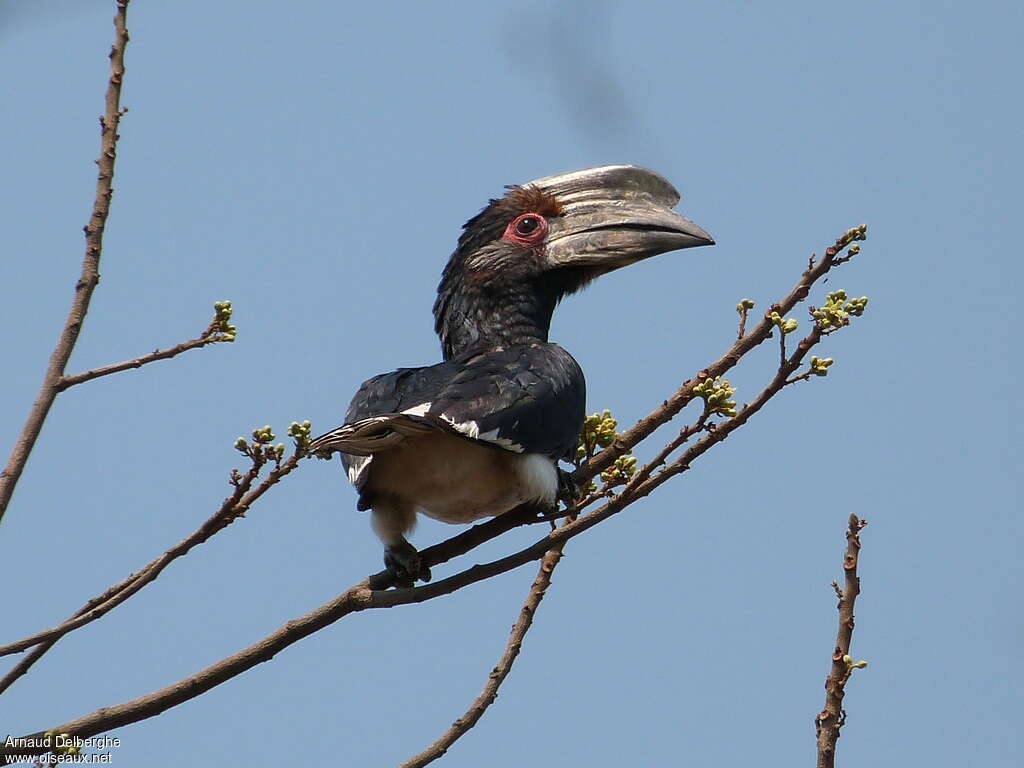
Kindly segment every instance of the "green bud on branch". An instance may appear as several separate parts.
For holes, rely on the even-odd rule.
[[[819,376],[823,376],[827,375],[828,369],[835,361],[831,358],[819,358],[813,355],[810,361],[810,372],[814,375]]]
[[[727,379],[717,377],[713,379],[708,378],[693,387],[693,392],[705,401],[706,409],[709,413],[732,417],[737,414],[735,401],[732,397],[737,389],[731,386]]]
[[[600,414],[596,413],[585,417],[580,438],[580,443],[577,449],[577,456],[579,460],[593,456],[598,448],[605,448],[611,445],[618,436],[616,429],[618,423],[609,410],[605,409]]]
[[[788,318],[783,318],[778,312],[774,311],[770,313],[769,318],[780,330],[785,335],[791,333],[800,325],[796,319]]]
[[[611,484],[621,484],[633,476],[636,470],[637,460],[635,456],[630,455],[626,455],[618,458],[612,466],[602,472],[600,476],[602,480],[606,485]]]
[[[287,432],[290,437],[293,438],[297,450],[304,450],[311,439],[311,423],[308,419],[300,423],[298,422],[292,422],[289,426]]]
[[[252,433],[253,440],[258,444],[268,444],[274,441],[276,438],[270,425],[266,425],[261,429],[254,429]]]
[[[850,324],[849,316],[861,316],[864,312],[869,299],[865,296],[849,300],[845,290],[839,289],[828,294],[824,305],[819,308],[810,307],[810,311],[819,329],[840,328]]]
[[[847,231],[839,240],[839,247],[844,248],[853,243],[860,241],[865,241],[867,236],[867,225],[863,224]]]
[[[215,313],[214,318],[207,332],[206,336],[212,336],[214,341],[231,342],[235,340],[237,333],[237,327],[229,322],[232,316],[233,308],[230,301],[218,301],[213,304]]]

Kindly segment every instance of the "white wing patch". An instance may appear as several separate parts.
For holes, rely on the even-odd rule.
[[[510,439],[498,436],[498,428],[493,429],[486,432],[481,432],[477,421],[458,422],[442,413],[437,415],[460,434],[471,439],[477,439],[494,444],[504,449],[517,453],[523,453],[524,448]],[[400,412],[405,415],[423,417],[427,415],[432,404],[430,402],[426,402]]]
[[[358,489],[365,480],[363,476],[372,459],[372,456],[350,456],[347,472],[350,483]]]
[[[441,413],[439,417],[452,426],[458,432],[472,439],[485,439],[480,434],[478,422],[474,420],[466,422],[457,422]]]
[[[401,413],[414,416],[425,416],[432,404],[431,402],[427,402],[402,411]]]
[[[478,434],[478,439],[493,443],[507,450],[518,453],[524,453],[524,447],[508,438],[498,437],[498,429],[496,428],[487,432]]]

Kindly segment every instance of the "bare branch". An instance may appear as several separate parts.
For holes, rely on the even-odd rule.
[[[61,377],[56,387],[58,393],[73,386],[105,376],[131,369],[135,369],[156,361],[172,358],[184,352],[217,343],[234,341],[234,334],[226,332],[225,323],[216,315],[204,332],[200,336],[165,349],[158,349],[145,355],[117,363],[111,364],[77,374]]]
[[[653,459],[641,468],[634,479],[639,484],[646,480],[652,473],[656,469],[663,465],[670,454],[687,442],[692,437],[708,428],[708,420],[712,414],[706,408],[697,421],[681,429],[677,437],[665,445]]]
[[[42,643],[33,648],[31,652],[25,655],[0,681],[0,694],[4,691],[18,679],[27,673],[30,668],[47,652],[54,646],[60,637],[57,637]]]
[[[126,25],[126,14],[129,0],[117,0],[117,11],[114,19],[115,39],[110,52],[111,70],[107,89],[105,114],[100,118],[101,134],[101,149],[97,164],[99,168],[95,198],[90,219],[85,228],[86,244],[81,273],[65,323],[49,361],[40,390],[0,478],[0,521],[4,514],[50,409],[59,391],[59,385],[81,330],[93,292],[99,280],[99,265],[106,222],[111,202],[119,123],[123,112],[120,105],[121,86],[125,71],[124,56],[129,37]]]
[[[258,475],[260,467],[255,465],[236,482],[234,492],[224,500],[220,508],[193,533],[138,571],[91,600],[62,624],[0,647],[0,656],[18,652],[34,646],[39,646],[0,680],[0,694],[29,670],[34,662],[64,635],[102,617],[156,579],[167,566],[244,515],[251,505],[297,466],[303,456],[294,455],[273,469],[267,477],[255,488],[251,487]]]
[[[489,676],[483,690],[472,703],[464,715],[455,721],[445,733],[425,750],[402,763],[398,768],[422,768],[445,754],[450,746],[473,727],[496,698],[498,690],[508,675],[521,649],[523,640],[533,623],[534,616],[551,582],[553,571],[561,560],[564,544],[558,544],[543,556],[537,575],[530,589],[501,657]]]
[[[285,625],[256,643],[183,680],[133,700],[101,709],[57,726],[49,731],[86,737],[155,716],[168,709],[198,696],[260,663],[268,661],[280,651],[348,615],[360,611],[423,602],[449,594],[471,584],[490,578],[542,557],[549,550],[592,527],[591,516],[570,523],[518,552],[487,564],[474,566],[445,579],[418,587],[376,591],[370,587],[372,581],[382,579],[383,573],[363,580],[321,607]],[[0,741],[0,759],[15,754],[41,754],[48,750],[39,745],[47,731],[12,740],[10,747]],[[35,741],[35,746],[21,747],[27,742]]]
[[[624,455],[658,428],[669,421],[694,399],[693,388],[704,379],[719,377],[736,365],[743,356],[767,339],[775,326],[769,315],[774,311],[784,316],[809,294],[811,286],[823,277],[836,265],[849,260],[849,255],[839,258],[839,254],[858,239],[863,239],[864,227],[849,230],[838,238],[826,251],[822,259],[816,263],[812,260],[798,282],[784,299],[770,307],[756,327],[737,340],[725,355],[702,371],[694,378],[686,381],[660,406],[652,411],[619,437],[615,442],[574,473],[573,480],[581,486],[614,463],[617,458]]]
[[[803,381],[809,380],[812,375],[814,375],[813,371],[809,370],[799,375],[793,377],[789,379],[785,382],[785,385],[791,385]]]
[[[859,533],[868,523],[851,513],[846,534],[847,548],[843,564],[845,585],[841,590],[837,583],[832,582],[839,598],[838,606],[839,620],[836,645],[832,658],[831,669],[825,684],[826,695],[824,708],[815,718],[818,768],[834,768],[837,742],[846,717],[842,705],[847,681],[855,668],[866,666],[864,661],[854,662],[850,655],[850,650],[854,625],[854,605],[860,590],[860,582],[857,573],[860,545]]]
[[[226,499],[220,508],[192,534],[136,572],[91,600],[62,624],[10,643],[0,646],[0,656],[21,652],[33,646],[55,641],[66,634],[101,617],[154,579],[174,559],[180,557],[230,524],[270,488],[296,467],[297,461],[294,457],[285,462],[250,494],[244,496],[254,478],[247,475],[241,479],[235,493]],[[420,555],[430,566],[442,564],[516,527],[555,519],[551,515],[541,514],[535,505],[524,505],[514,510],[477,525],[444,541],[421,550]],[[371,589],[387,589],[395,584],[390,572],[383,571],[367,578]],[[16,667],[0,681],[0,694],[25,671],[15,675]],[[562,511],[558,518],[568,513]]]
[[[799,342],[797,349],[766,387],[735,416],[719,424],[658,473],[650,477],[643,471],[638,473],[612,502],[583,518],[581,523],[601,514],[605,509],[615,503],[623,508],[648,495],[670,478],[689,470],[692,463],[713,446],[725,440],[730,434],[743,425],[786,386],[787,376],[801,364],[803,358],[821,339],[821,330],[815,326],[809,335]],[[691,426],[683,430],[681,435],[694,432]],[[618,512],[618,508],[605,516]]]

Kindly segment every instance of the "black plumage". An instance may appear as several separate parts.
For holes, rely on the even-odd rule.
[[[585,410],[585,380],[582,370],[570,354],[556,344],[531,342],[490,350],[468,352],[452,360],[426,367],[405,368],[377,376],[364,383],[354,397],[346,415],[346,425],[384,414],[398,414],[429,402],[429,408],[419,415],[452,424],[475,424],[475,432],[508,450],[541,454],[555,460],[572,459]]]
[[[671,210],[679,196],[669,183],[653,172],[630,166],[607,166],[542,179],[511,190],[468,221],[441,278],[433,314],[445,361],[431,366],[399,369],[370,379],[362,385],[351,402],[344,425],[312,441],[311,451],[338,451],[360,495],[359,508],[373,508],[373,526],[385,544],[385,562],[406,585],[430,575],[405,537],[419,511],[446,522],[466,522],[507,511],[522,504],[554,505],[559,484],[557,461],[573,457],[584,415],[586,379],[570,354],[547,338],[556,303],[601,274],[661,252],[714,242],[703,230]]]

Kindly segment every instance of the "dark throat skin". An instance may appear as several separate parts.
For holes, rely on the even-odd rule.
[[[436,329],[441,339],[444,360],[448,360],[470,353],[533,343],[547,343],[553,311],[562,297],[577,290],[591,280],[581,269],[564,269],[541,273],[497,276],[489,274],[486,282],[474,274],[446,269],[440,285],[434,309]]]

